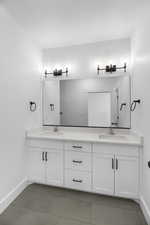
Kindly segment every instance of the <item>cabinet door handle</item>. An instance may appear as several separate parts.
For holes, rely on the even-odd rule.
[[[71,162],[81,164],[83,161],[72,160],[74,161]]]
[[[73,148],[82,149],[82,146],[78,146],[74,145],[72,146]]]
[[[44,158],[44,152],[42,152],[42,161],[46,160]]]
[[[116,170],[118,170],[118,159],[116,159]]]
[[[45,152],[45,157],[46,163],[48,161],[47,152]]]
[[[114,158],[112,158],[112,168],[114,171]]]
[[[82,180],[78,180],[73,178],[72,181],[78,183],[82,183],[83,181]]]

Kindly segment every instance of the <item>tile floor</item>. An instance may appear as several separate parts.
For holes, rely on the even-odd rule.
[[[138,205],[133,201],[119,198],[115,198],[101,195],[92,194],[76,191],[47,186],[43,185],[33,184],[26,188],[22,194],[14,201],[0,217],[0,225],[146,225],[146,223],[142,213]]]

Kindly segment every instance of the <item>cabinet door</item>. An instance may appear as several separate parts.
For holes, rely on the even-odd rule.
[[[44,154],[41,150],[29,150],[29,160],[28,173],[28,177],[30,181],[33,181],[39,183],[45,183],[45,163],[43,157],[44,157],[43,153]]]
[[[46,159],[47,157],[46,168],[46,183],[52,185],[50,184],[54,185],[59,186],[63,184],[63,151],[59,150],[61,151],[57,151],[47,152],[47,156]]]
[[[139,171],[138,164],[138,158],[134,157],[128,157],[120,156],[116,156],[116,162],[115,181],[115,195],[123,197],[136,198],[138,197],[139,178],[139,174],[138,169]]]
[[[114,172],[115,174],[114,165],[114,155],[112,154],[108,155],[100,154],[95,154],[94,152],[93,157],[93,191],[99,193],[113,195],[114,193]]]

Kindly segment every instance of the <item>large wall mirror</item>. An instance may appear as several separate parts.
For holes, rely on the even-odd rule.
[[[126,128],[130,128],[130,122],[131,118],[130,111],[130,99],[131,95],[130,80],[130,76],[126,75],[125,76],[121,76],[102,78],[94,78],[72,79],[45,79],[43,83],[43,125],[73,126],[86,127],[105,127]]]

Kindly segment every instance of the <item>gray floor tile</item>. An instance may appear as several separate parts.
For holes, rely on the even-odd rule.
[[[125,209],[130,209],[132,211],[139,211],[140,209],[139,205],[134,201],[132,200],[126,199],[115,197],[100,195],[95,195],[92,202],[98,204],[111,207]]]
[[[66,225],[146,225],[146,223],[143,215],[138,204],[131,200],[124,199],[120,198],[115,198],[107,196],[93,194],[77,191],[70,190],[42,185],[33,184],[29,186],[24,191],[8,208],[0,217],[0,225]]]
[[[68,199],[62,198],[58,198],[54,203],[52,209],[51,207],[51,212],[56,215],[69,218],[72,219],[78,219],[82,221],[89,222],[91,221],[91,204],[83,201],[77,200]]]
[[[43,213],[35,212],[25,209],[8,209],[10,210],[6,210],[6,212],[1,216],[0,217],[0,224],[3,225],[56,225],[60,221],[59,218],[49,214]]]
[[[59,225],[91,225],[91,223],[84,222],[82,221],[76,220],[65,218],[61,218],[58,224]]]
[[[97,225],[97,224],[101,225],[145,225],[145,223],[143,224],[143,222],[140,217],[137,211],[133,211],[129,209],[115,208],[111,206],[107,205],[93,204],[92,207],[92,223]]]
[[[43,195],[37,195],[37,197],[34,193],[33,195],[30,194],[27,198],[27,195],[23,196],[17,199],[16,202],[11,205],[11,207],[20,208],[30,209],[32,211],[44,213],[50,213],[57,216],[62,216],[70,218],[79,218],[84,221],[90,221],[91,219],[91,204],[88,202],[82,201],[80,200],[70,199],[63,197]]]

